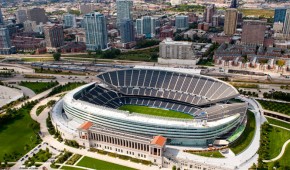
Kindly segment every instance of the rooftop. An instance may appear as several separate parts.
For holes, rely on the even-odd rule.
[[[87,130],[94,124],[92,122],[86,121],[88,122],[85,122],[78,128],[83,130]]]
[[[164,137],[159,135],[160,136],[155,136],[151,142],[151,144],[157,145],[162,147],[163,146],[165,145],[167,138]]]

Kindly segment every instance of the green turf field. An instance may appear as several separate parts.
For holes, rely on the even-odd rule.
[[[254,113],[253,113],[249,111],[247,113],[247,124],[245,128],[245,129],[241,135],[237,140],[230,144],[230,149],[236,154],[240,153],[241,152],[247,148],[250,144],[251,143],[255,133],[255,129],[256,125]]]
[[[26,87],[30,89],[36,93],[37,94],[49,89],[57,85],[59,83],[55,82],[20,82],[19,85],[22,86]]]
[[[153,108],[145,106],[131,105],[124,105],[120,107],[119,110],[123,110],[131,112],[139,113],[144,114],[156,116],[167,117],[176,118],[189,119],[193,119],[193,116],[184,113],[171,110],[160,109],[158,108]]]
[[[64,170],[84,170],[80,168],[71,167],[67,166],[62,166],[61,169]]]
[[[88,157],[83,157],[81,161],[79,162],[78,162],[77,166],[85,167],[94,169],[103,170],[135,170],[132,168],[128,167],[112,163],[96,159]],[[129,165],[129,162],[128,163]]]

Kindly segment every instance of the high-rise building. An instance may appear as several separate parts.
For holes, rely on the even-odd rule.
[[[241,39],[241,43],[247,45],[263,45],[265,37],[266,26],[266,22],[265,21],[249,20],[245,20],[243,23]]]
[[[175,17],[175,25],[176,29],[187,29],[189,27],[188,20],[188,16],[183,15],[179,15]]]
[[[3,25],[4,23],[4,21],[1,8],[0,9],[0,25]]]
[[[170,38],[167,38],[164,40],[159,44],[160,58],[169,59],[193,59],[195,58],[193,44],[192,42],[182,41],[174,41]]]
[[[54,24],[48,24],[43,27],[44,31],[45,39],[48,52],[49,51],[57,51],[58,48],[64,45],[64,38],[63,29],[62,25]]]
[[[69,14],[65,14],[63,17],[64,22],[64,26],[65,28],[76,27],[76,19],[75,15],[71,14],[67,13]]]
[[[230,8],[226,10],[225,16],[224,31],[225,35],[233,35],[235,33],[236,29],[238,16],[238,12],[237,9],[233,8]]]
[[[132,20],[128,19],[123,19],[120,24],[120,29],[121,41],[122,43],[126,43],[130,42],[135,41],[134,26],[134,24]]]
[[[85,31],[86,37],[86,44],[87,50],[93,51],[98,50],[102,50],[108,48],[108,35],[107,30],[106,19],[104,15],[98,12],[91,12],[93,13],[89,13],[84,16],[83,23]]]
[[[23,23],[24,28],[24,32],[33,32],[37,24],[36,25],[36,21],[32,21],[28,20]]]
[[[44,24],[48,21],[48,19],[46,15],[45,14],[45,10],[42,8],[31,8],[33,9],[28,9],[27,12],[27,19],[31,21],[36,21],[37,25],[41,22]]]
[[[210,4],[212,5],[207,6],[204,13],[204,21],[208,23],[212,23],[212,18],[215,13],[215,11],[216,9],[214,4]]]
[[[283,28],[283,32],[284,36],[289,37],[290,33],[290,9],[287,9],[286,11],[284,23]]]
[[[231,0],[231,3],[230,8],[237,8],[238,7],[238,3],[237,0]]]
[[[27,10],[25,9],[20,9],[16,11],[16,22],[19,23],[24,23],[27,19]]]
[[[3,27],[1,28],[0,29],[0,54],[10,54],[15,53],[15,46],[14,48],[11,44],[11,42],[8,29],[4,27]]]
[[[274,22],[284,22],[286,14],[286,10],[288,9],[285,8],[277,8],[275,9],[274,18]]]
[[[116,1],[117,15],[117,25],[119,28],[119,25],[123,19],[128,19],[132,20],[132,13],[133,1],[131,0],[118,0]]]
[[[155,36],[156,34],[156,28],[159,27],[159,23],[158,19],[150,16],[144,16],[140,19],[137,19],[136,22],[136,26],[137,34],[140,35],[145,35],[146,38],[151,38]]]

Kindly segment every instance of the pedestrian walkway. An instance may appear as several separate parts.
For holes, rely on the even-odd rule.
[[[290,139],[288,140],[284,143],[281,151],[279,155],[276,157],[270,160],[263,160],[263,162],[271,162],[279,160],[283,155],[287,146],[290,142]]]

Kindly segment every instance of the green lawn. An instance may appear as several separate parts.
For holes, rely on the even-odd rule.
[[[290,129],[290,123],[286,123],[282,121],[277,120],[272,118],[266,117],[269,123],[272,124],[276,125]]]
[[[4,124],[0,124],[0,161],[3,161],[4,159],[5,154],[12,155],[14,156],[6,156],[7,161],[16,161],[39,143],[39,140],[38,135],[35,134],[39,131],[39,125],[37,128],[37,123],[33,120],[31,118],[29,114],[32,107],[31,105],[31,108],[22,108],[18,110],[15,114],[19,114],[19,116],[18,116],[12,120],[8,121]]]
[[[135,170],[132,168],[128,167],[112,163],[96,159],[88,157],[83,157],[83,159],[79,162],[78,162],[77,166],[80,166],[94,169],[103,170]],[[129,165],[129,162],[128,163]]]
[[[285,151],[283,155],[278,161],[280,164],[280,165],[284,166],[288,166],[289,168],[290,164],[290,160],[289,162],[290,158],[290,144],[288,144]]]
[[[288,103],[273,102],[271,101],[257,100],[261,105],[264,109],[280,113],[288,115],[290,115],[290,104]]]
[[[168,117],[177,118],[189,119],[193,119],[193,116],[180,112],[169,110],[161,109],[157,108],[153,108],[145,106],[129,105],[124,105],[120,107],[119,110],[123,110],[131,112],[135,112],[138,113],[151,115],[156,116]]]
[[[61,169],[64,170],[84,170],[80,168],[71,167],[67,166],[62,166]]]
[[[283,144],[289,139],[290,139],[290,131],[285,130],[277,127],[272,127],[272,129],[269,133],[268,135],[269,137],[269,155],[270,159],[274,158],[280,154]]]
[[[250,144],[251,143],[254,136],[256,127],[256,123],[254,113],[253,113],[250,111],[248,111],[247,114],[247,123],[246,127],[244,131],[241,135],[237,140],[230,144],[230,149],[236,154],[238,154],[247,148]]]
[[[193,154],[206,157],[220,158],[224,158],[224,156],[218,151],[209,151],[207,152],[203,152],[197,153],[195,152],[191,154]]]
[[[55,86],[59,83],[57,82],[23,82],[23,81],[18,84],[21,86],[23,86],[28,88],[35,92],[37,94],[38,94]]]

